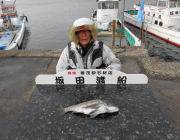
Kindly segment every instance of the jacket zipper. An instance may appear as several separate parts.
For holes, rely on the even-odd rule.
[[[82,57],[84,68],[85,69],[87,69],[87,65],[88,57],[90,53],[93,49],[93,46],[91,46],[91,47],[84,57],[85,58]]]

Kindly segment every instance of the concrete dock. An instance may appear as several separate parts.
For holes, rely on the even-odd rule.
[[[60,50],[26,50],[18,51],[19,50],[0,52],[0,97],[0,139],[4,140],[5,139],[29,140],[33,139],[44,140],[58,139],[63,140],[70,139],[74,140],[78,139],[83,140],[97,140],[101,139],[108,140],[115,140],[119,139],[128,140],[137,140],[141,139],[152,140],[176,140],[180,139],[180,63],[172,62],[165,62],[156,58],[150,58],[148,55],[146,50],[138,48],[127,48],[126,50],[113,48],[113,50],[117,57],[121,60],[122,66],[122,71],[126,73],[145,73],[149,79],[148,85],[139,85],[127,86],[126,89],[119,89],[113,86],[99,87],[92,87],[88,86],[81,88],[74,86],[68,86],[58,92],[53,86],[36,87],[34,79],[38,74],[48,73],[55,74],[55,67],[61,52]],[[76,114],[63,114],[63,107],[84,101],[97,98],[100,99],[104,99],[114,103],[119,106],[120,110],[119,113],[110,115],[101,115],[94,119],[90,119],[88,116]]]

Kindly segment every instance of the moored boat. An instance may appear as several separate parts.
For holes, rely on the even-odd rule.
[[[23,15],[22,16],[18,16],[15,5],[16,0],[2,0],[0,4],[0,50],[9,50],[17,48],[20,48],[24,35],[26,27],[27,17]]]
[[[113,22],[113,21],[117,22],[115,24],[115,35],[117,35],[121,33],[123,35],[119,35],[122,37],[124,35],[127,41],[130,46],[141,46],[141,40],[139,39],[125,26],[124,25],[119,17],[120,12],[119,9],[119,0],[97,0],[97,10],[94,10],[91,15],[91,17],[94,21],[95,22],[98,29],[100,35],[102,34],[112,36],[113,32],[113,26],[112,28]],[[122,25],[123,27],[120,26]]]
[[[158,0],[153,2],[151,1],[145,1],[144,10],[144,24],[143,28],[145,32],[147,32],[152,35],[164,41],[177,47],[180,47],[180,4],[180,0]],[[140,9],[140,5],[139,4],[135,4],[133,10],[129,10],[124,12],[125,20],[125,22],[136,27],[141,28],[141,23],[140,23],[137,21],[138,17],[138,10]]]

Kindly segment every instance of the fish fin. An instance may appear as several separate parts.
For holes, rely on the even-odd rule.
[[[83,108],[88,108],[95,109],[99,108],[99,105],[97,104],[92,104],[94,105],[90,105]]]
[[[94,110],[96,111],[94,111],[89,114],[90,116],[90,118],[94,118],[99,115],[98,111]]]
[[[84,108],[84,111],[81,112],[87,115],[90,114],[96,110],[93,108]]]
[[[100,114],[106,113],[107,112],[105,107],[104,106],[100,106],[100,107],[91,113],[90,114],[90,118],[93,118],[99,115]]]

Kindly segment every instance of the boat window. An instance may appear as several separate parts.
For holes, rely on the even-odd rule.
[[[119,9],[118,1],[114,2],[115,4],[115,9]]]
[[[102,2],[102,9],[108,9],[108,2],[106,1],[104,2]]]
[[[155,22],[156,26],[158,23],[158,21],[156,19]]]
[[[175,11],[175,14],[178,14],[178,11]]]
[[[118,1],[114,2],[115,1],[103,1],[105,2],[98,3],[98,8],[101,9],[118,9],[119,8]],[[102,7],[101,8],[101,6],[102,6]]]
[[[150,16],[150,12],[149,11],[147,15]]]
[[[176,2],[174,1],[170,1],[170,8],[175,8],[176,6]]]
[[[158,6],[162,7],[166,7],[166,1],[159,1]]]
[[[160,18],[158,19],[161,19],[161,15],[157,16]]]
[[[180,7],[180,2],[177,2],[177,7]]]
[[[159,22],[159,26],[163,26],[163,22]]]
[[[155,17],[155,14],[153,14],[153,17]]]
[[[170,15],[173,15],[174,14],[172,10],[170,13]]]
[[[102,9],[102,2],[99,2],[98,5],[98,9]]]
[[[171,0],[170,3],[170,8],[180,7],[180,1],[176,0]]]
[[[148,5],[157,6],[157,0],[145,0],[145,4]]]
[[[110,0],[109,5],[109,9],[114,9],[114,2],[111,2]]]

